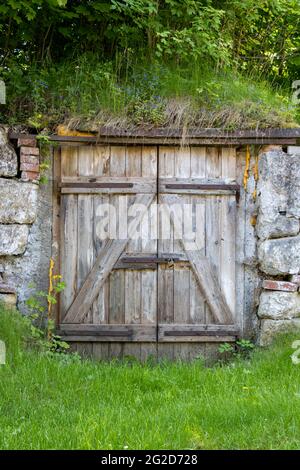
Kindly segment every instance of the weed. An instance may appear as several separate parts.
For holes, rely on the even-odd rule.
[[[245,359],[249,358],[251,353],[254,350],[255,346],[250,340],[244,339],[240,339],[233,343],[223,343],[219,346],[218,351],[222,355],[221,363],[232,361],[234,359]]]

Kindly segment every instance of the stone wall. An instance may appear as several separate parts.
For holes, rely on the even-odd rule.
[[[47,289],[48,277],[47,273],[51,251],[51,183],[40,188],[39,183],[39,149],[35,138],[22,137],[12,146],[7,137],[7,129],[0,127],[0,300],[12,305],[17,305],[21,310],[25,311],[25,301],[30,295],[30,284],[35,283],[37,289]]]
[[[300,325],[300,295],[299,291],[300,285],[300,200],[300,148],[294,147],[288,147],[288,154],[279,147],[274,147],[259,155],[259,178],[257,190],[258,198],[258,214],[256,228],[256,232],[258,240],[258,261],[262,279],[262,291],[260,297],[258,309],[258,316],[260,320],[259,343],[264,346],[270,343],[275,333],[282,331],[293,330]]]

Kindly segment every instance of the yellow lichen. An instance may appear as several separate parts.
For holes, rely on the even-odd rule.
[[[249,170],[251,157],[250,152],[249,146],[247,144],[246,151],[246,163],[245,167],[243,181],[243,185],[246,192],[247,189],[247,184],[249,176]]]
[[[257,184],[257,182],[259,178],[258,157],[259,159],[258,154],[255,157],[255,165],[253,167],[253,172],[255,183],[255,188],[252,195],[253,196],[253,200],[256,201],[257,193],[257,188],[256,190]]]
[[[54,279],[53,273],[54,265],[54,261],[51,257],[50,261],[49,270],[49,280],[48,299],[48,320],[52,319],[51,318],[51,311],[52,305],[51,298],[53,291],[53,277]],[[51,335],[51,331],[49,328],[48,330],[48,339],[50,340]]]
[[[94,134],[86,132],[83,132],[75,130],[68,129],[67,127],[63,125],[58,125],[56,131],[57,131],[57,135],[62,136],[73,136],[78,137],[76,136],[86,137],[90,137],[94,136]]]

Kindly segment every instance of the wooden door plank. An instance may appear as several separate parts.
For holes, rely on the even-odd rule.
[[[174,323],[174,267],[166,265],[158,266],[158,323]],[[159,171],[158,178],[174,178],[175,174],[175,150],[174,146],[159,146]],[[170,238],[166,239],[161,239],[161,233],[159,233],[158,246],[158,254],[165,253],[174,253],[174,244],[173,227],[170,225]],[[168,345],[162,344],[158,344],[157,353],[159,359],[166,359],[173,360],[174,350],[173,344]],[[163,204],[165,195],[161,195],[159,191],[158,198],[159,204]],[[161,226],[161,221],[159,217],[158,222],[160,232]]]
[[[165,323],[166,322],[174,322],[174,271],[173,266],[158,266],[158,316],[159,322]],[[175,171],[175,151],[174,147],[159,147],[159,177],[169,178],[170,177],[174,177]],[[163,240],[161,230],[159,230],[158,249],[158,254],[165,253],[174,253],[174,246],[173,227],[170,226],[171,233],[169,238]],[[165,203],[165,195],[159,194],[159,203],[160,205]],[[159,225],[161,229],[161,222],[159,219]]]
[[[192,269],[190,271],[190,319],[191,323],[205,323],[205,301],[201,292],[199,286]],[[191,196],[191,202],[196,222],[195,231],[196,233],[194,241],[197,249],[205,256],[205,199],[195,196]],[[206,147],[191,147],[191,179],[196,178],[203,179],[206,175]]]
[[[94,170],[93,177],[98,177],[96,176],[102,177],[100,178],[107,177],[110,173],[110,161],[111,147],[107,145],[102,145],[104,146],[97,146],[93,147],[94,151]]]
[[[61,232],[60,236],[61,244],[61,275],[66,285],[60,296],[60,312],[61,316],[60,320],[64,321],[65,316],[76,295],[77,289],[77,250],[78,248],[77,243],[78,229],[77,225],[78,219],[78,199],[76,195],[71,195],[61,197]],[[66,174],[76,176],[78,175],[78,148],[66,147],[61,149],[61,174],[64,175]]]
[[[52,236],[51,257],[54,262],[54,266],[53,275],[61,275],[61,260],[60,256],[61,252],[60,235],[61,214],[60,203],[59,183],[61,179],[61,148],[57,149],[53,148],[53,182],[52,215]],[[52,318],[58,326],[60,319],[60,302],[55,303],[57,304],[52,305]]]
[[[108,342],[93,342],[92,347],[93,345],[92,353],[93,357],[93,361],[94,360],[106,361],[110,359],[110,343]]]
[[[97,146],[93,148],[94,169],[93,174],[93,179],[108,178],[110,174],[110,155],[111,151],[110,146]],[[109,285],[109,280],[107,279],[101,289],[93,304],[93,323],[95,324],[108,323],[108,307]],[[97,226],[99,222],[99,211],[101,206],[109,203],[109,195],[103,194],[95,194],[93,197],[94,212],[93,229],[94,255],[94,259],[96,259],[100,252],[104,242],[97,234]],[[82,177],[81,175],[80,179],[87,179],[87,177]]]
[[[144,179],[153,178],[157,179],[157,147],[155,146],[146,146],[142,148],[142,159],[141,163],[142,167],[142,178]]]
[[[236,229],[236,261],[235,265],[236,275],[236,307],[235,318],[236,322],[239,326],[242,333],[244,332],[244,312],[248,311],[244,303],[245,299],[245,266],[244,262],[245,260],[246,228],[246,195],[243,186],[244,165],[246,160],[244,150],[236,151],[236,177],[237,181],[241,186],[241,191],[240,200],[237,209],[236,220],[237,224]],[[252,281],[251,279],[251,285],[254,285]],[[251,318],[249,322],[253,322]]]
[[[174,323],[188,323],[190,316],[190,270],[189,265],[177,263],[173,268],[174,276]],[[189,179],[191,170],[191,152],[190,147],[175,148],[175,172],[174,176],[177,178]],[[190,196],[185,194],[178,197],[181,213],[175,215],[181,218],[179,222],[181,227],[182,236],[186,238],[189,222],[190,210]],[[174,251],[176,252],[183,253],[183,246],[177,232],[172,224],[172,228],[174,231]],[[189,347],[187,344],[182,344],[177,346],[177,347],[182,355],[186,355]]]
[[[141,324],[141,272],[138,270],[125,270],[125,324]],[[126,177],[142,177],[142,148],[139,146],[129,146],[126,151]],[[126,247],[126,252],[130,253],[141,252],[142,244],[141,236],[140,236],[135,239],[130,239]],[[140,358],[140,345],[125,344],[124,347],[124,354]],[[135,197],[130,195],[128,198],[129,214],[134,205]],[[141,219],[141,223],[139,227],[139,235],[141,235],[143,220],[148,212],[148,210]]]
[[[235,277],[236,279],[235,264],[236,254],[235,252],[236,236],[235,232],[236,228],[236,198],[232,196],[227,198],[222,198],[221,202],[220,215],[221,220],[220,224],[221,234],[221,252],[220,279],[221,287],[230,310],[235,314]],[[236,153],[234,148],[222,148],[221,159],[222,157],[222,178],[235,178],[236,174]]]
[[[109,279],[107,279],[104,284],[100,289],[98,295],[93,303],[93,323],[95,324],[108,323],[108,313]],[[103,196],[98,196],[94,196],[93,206],[94,204],[93,236],[94,261],[98,256],[102,248],[105,241],[100,238],[97,233],[97,226],[99,218],[98,214],[99,206],[109,203],[109,197],[105,195]]]
[[[206,256],[209,260],[216,279],[220,280],[220,243],[221,239],[220,228],[220,209],[221,199],[217,196],[210,196],[206,198],[206,248],[205,246]],[[206,178],[220,178],[221,174],[221,168],[219,150],[217,147],[207,147],[206,152]],[[206,311],[206,320],[208,323],[213,322],[214,317],[208,305]]]
[[[146,270],[141,273],[141,322],[144,324],[157,324],[157,265],[155,270]],[[157,206],[156,208],[157,199],[155,196],[154,203],[143,217],[142,224],[142,239],[141,254],[152,252],[157,254],[158,245],[156,236],[157,234]],[[146,179],[150,177],[157,177],[157,147],[143,147],[142,152],[142,177]],[[154,233],[151,233],[151,228],[155,228]],[[144,347],[143,354],[147,354]],[[157,192],[157,183],[154,191]]]
[[[78,195],[78,230],[77,241],[78,245],[77,272],[77,291],[79,291],[82,285],[93,265],[94,259],[93,232],[93,195]],[[78,150],[78,174],[81,176],[89,176],[93,175],[94,169],[94,162],[93,147],[86,148],[80,147]],[[92,307],[83,321],[89,323],[93,321]]]
[[[115,271],[113,270],[110,275],[108,280],[109,286],[109,305],[108,322],[112,324],[125,323],[125,272]],[[111,147],[110,168],[110,178],[126,178],[126,147],[116,146],[118,147]],[[117,210],[123,203],[126,208],[127,200],[127,195],[111,195],[109,199],[111,206],[111,210]],[[117,222],[117,232],[119,228],[119,221],[117,216],[116,224]],[[123,227],[126,234],[127,234],[127,227]],[[110,215],[110,221],[113,223],[112,215]]]
[[[64,177],[78,177],[78,148],[74,147],[61,147],[61,173],[62,181]]]
[[[104,283],[131,237],[140,223],[143,215],[153,201],[154,195],[141,195],[136,197],[136,203],[141,205],[144,208],[131,224],[128,235],[128,239],[122,240],[109,240],[101,251],[91,271],[67,313],[64,320],[66,324],[71,322],[78,323],[82,322],[93,302],[98,294],[100,289]]]
[[[126,150],[126,176],[131,177],[140,177],[142,174],[142,150],[141,146],[129,146]]]
[[[65,288],[62,292],[60,298],[60,302],[61,320],[63,321],[66,313],[75,298],[77,289],[77,196],[67,196],[62,198],[61,203],[61,253],[62,259],[61,274],[65,284]]]
[[[205,180],[206,172],[206,148],[204,147],[196,147],[192,146],[191,149],[191,179],[200,179],[204,178]]]

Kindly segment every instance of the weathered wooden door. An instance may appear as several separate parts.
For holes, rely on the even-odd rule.
[[[225,340],[237,330],[235,319],[235,224],[238,187],[235,182],[236,161],[234,149],[193,147],[183,149],[176,147],[159,147],[159,203],[172,209],[174,222],[171,228],[171,237],[158,240],[158,252],[174,253],[173,257],[183,261],[175,262],[171,265],[161,265],[158,269],[158,341],[163,342],[183,342],[198,341]]]
[[[83,146],[79,147],[62,147],[60,163],[60,271],[66,283],[66,288],[60,297],[59,322],[61,333],[70,341],[137,343],[215,341],[229,339],[236,334],[235,303],[235,224],[238,188],[235,182],[235,150],[199,147],[137,146]]]
[[[104,146],[62,149],[61,208],[61,271],[66,283],[66,290],[61,294],[60,317],[61,330],[74,340],[99,341],[156,341],[157,309],[157,283],[156,268],[141,270],[139,260],[130,259],[150,251],[154,256],[157,251],[157,240],[150,241],[139,237],[131,239],[138,229],[146,223],[150,214],[150,208],[157,198],[157,147],[130,147]],[[105,239],[100,232],[106,228],[111,238]],[[125,221],[124,216],[128,210],[128,216]],[[135,213],[131,213],[131,208],[135,209]]]

